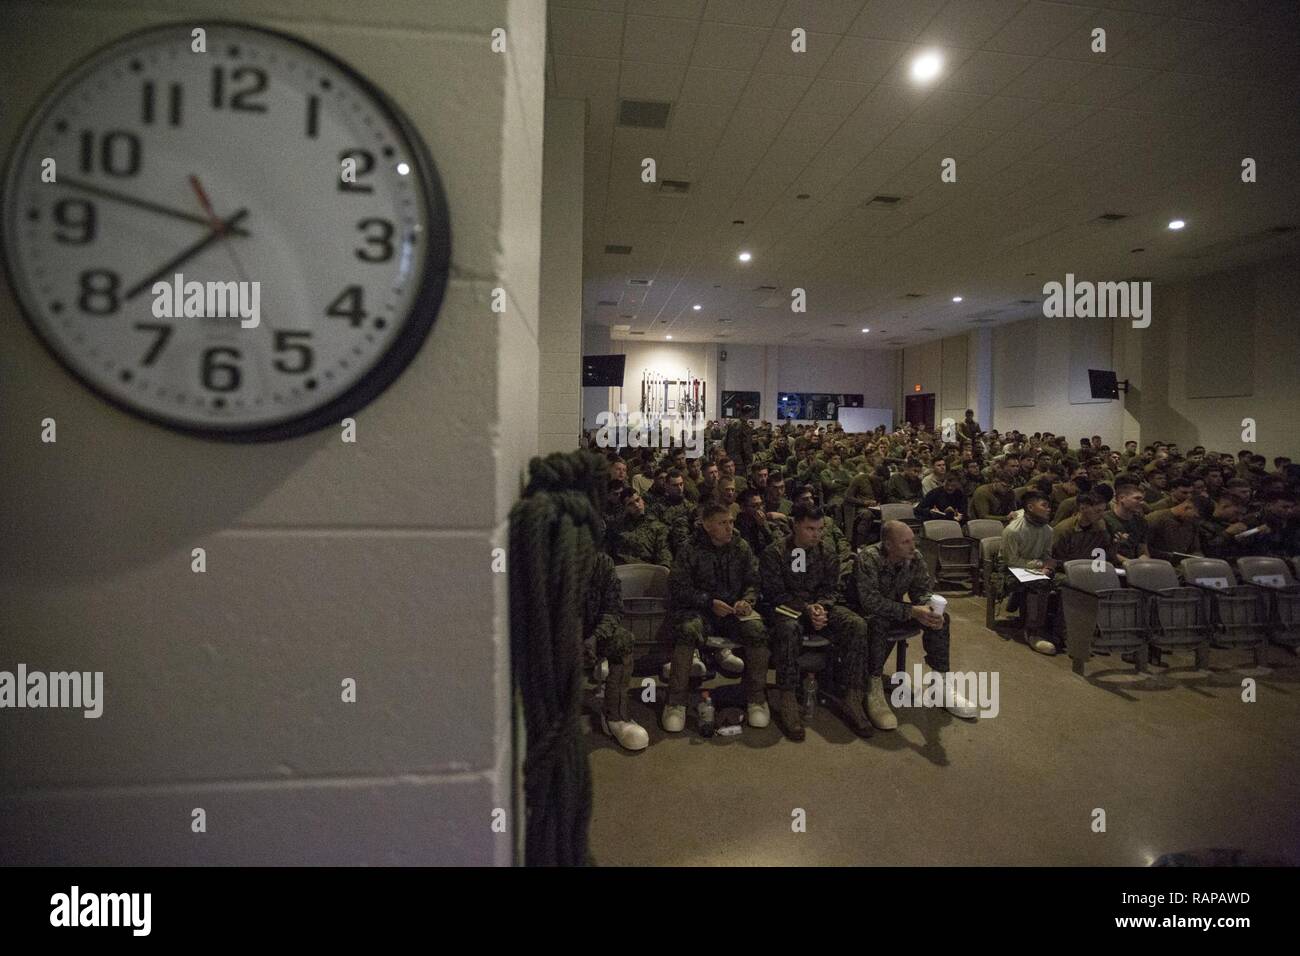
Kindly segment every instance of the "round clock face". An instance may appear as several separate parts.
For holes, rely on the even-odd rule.
[[[39,105],[10,158],[4,182],[4,256],[12,285],[28,319],[53,354],[84,383],[122,408],[167,426],[211,437],[239,440],[278,439],[335,423],[379,394],[405,367],[427,334],[441,302],[449,261],[449,230],[445,199],[432,161],[412,128],[385,97],[353,71],[318,49],[279,33],[244,26],[188,24],[153,29],[118,40],[73,69]]]

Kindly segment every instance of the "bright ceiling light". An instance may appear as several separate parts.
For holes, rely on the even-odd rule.
[[[943,63],[941,55],[935,51],[928,51],[921,54],[914,59],[911,66],[911,75],[914,80],[921,83],[928,82],[938,76],[942,68]]]
[[[1174,219],[1168,225],[1169,230],[1179,230],[1185,227],[1185,222],[1180,219]]]
[[[864,328],[860,331],[862,331],[862,333],[867,333],[870,331],[869,328]]]
[[[673,336],[672,335],[667,335],[665,339],[672,340]]]
[[[403,161],[396,166],[398,174],[403,176],[407,175],[410,171],[410,166]]]
[[[698,304],[696,304],[692,306],[694,311],[699,311],[702,309],[702,305]]]
[[[954,296],[951,300],[955,303],[959,303],[963,301],[963,296]]]
[[[740,262],[749,262],[752,258],[751,254],[747,251],[742,251],[738,257]]]

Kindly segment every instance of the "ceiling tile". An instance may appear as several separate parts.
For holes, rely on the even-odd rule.
[[[786,0],[709,0],[703,15],[704,20],[718,21],[764,27],[772,27]]]
[[[929,45],[964,47],[974,49],[980,47],[1025,6],[1025,0],[951,0],[919,34],[917,41]]]
[[[987,49],[996,52],[1044,55],[1082,25],[1091,21],[1094,11],[1087,7],[1033,0],[985,44]]]
[[[612,58],[620,58],[623,32],[623,16],[613,13],[562,7],[550,7],[549,12],[549,30],[552,52],[558,55],[569,55]]]
[[[710,69],[692,67],[687,70],[679,96],[679,102],[734,107],[748,82],[750,74],[746,71]]]
[[[839,37],[827,34],[808,34],[806,49],[801,52],[794,52],[791,48],[791,39],[788,33],[777,30],[773,30],[754,69],[762,72],[814,76],[819,73],[839,41]]]
[[[867,0],[862,12],[847,30],[848,35],[912,42],[924,27],[944,5],[947,0]]]
[[[621,58],[625,60],[662,63],[683,64],[689,62],[698,24],[694,21],[656,17],[628,16],[623,37]]]
[[[788,36],[791,30],[797,27],[802,28],[808,33],[843,34],[859,15],[865,0],[789,0],[777,20],[776,26]]]
[[[812,82],[812,78],[790,75],[753,73],[739,104],[743,108],[766,108],[782,110],[793,110],[797,105]]]
[[[759,28],[705,21],[700,25],[691,61],[692,66],[717,69],[750,70],[758,59],[767,41],[769,31]]]

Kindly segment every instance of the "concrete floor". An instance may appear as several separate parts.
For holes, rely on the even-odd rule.
[[[1249,653],[1212,651],[1210,674],[1192,672],[1190,655],[1177,656],[1172,674],[1158,681],[1134,682],[1132,668],[1113,657],[1094,657],[1086,679],[1073,675],[1068,658],[1037,655],[1012,635],[985,629],[983,598],[953,596],[948,607],[953,619],[952,661],[955,669],[999,672],[1000,714],[971,723],[937,708],[901,709],[899,730],[858,739],[830,710],[820,707],[803,743],[785,741],[775,724],[759,731],[746,726],[739,737],[703,739],[696,735],[693,710],[684,733],[669,736],[658,726],[658,709],[632,694],[633,717],[650,731],[651,746],[639,754],[628,754],[597,730],[590,738],[595,802],[589,842],[600,865],[1098,865],[1145,866],[1164,853],[1220,846],[1300,863],[1300,747],[1300,658],[1278,648],[1270,649],[1271,672],[1255,673]],[[1244,704],[1240,680],[1250,674],[1257,680],[1257,701]],[[1105,833],[1093,832],[1094,809],[1105,810]],[[794,810],[805,810],[806,832],[793,832]],[[913,640],[907,667],[924,655]]]

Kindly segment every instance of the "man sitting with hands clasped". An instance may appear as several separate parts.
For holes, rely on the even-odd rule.
[[[905,629],[915,622],[923,628],[923,647],[931,670],[945,675],[945,687],[948,683],[950,630],[948,615],[935,612],[929,605],[933,594],[933,582],[924,558],[916,548],[914,533],[904,522],[893,520],[883,523],[880,542],[860,550],[853,583],[859,610],[868,623],[870,636],[868,670],[867,714],[872,723],[881,730],[897,729],[897,720],[884,694],[882,672],[890,647],[888,632]],[[966,720],[978,717],[978,708],[954,691],[949,712]]]

